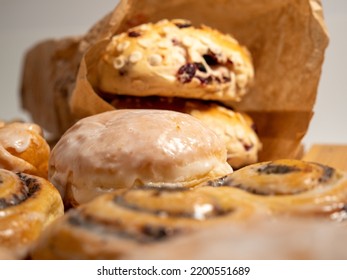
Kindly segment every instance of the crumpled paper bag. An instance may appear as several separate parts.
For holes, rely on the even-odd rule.
[[[122,32],[133,26],[148,22],[155,22],[165,18],[183,18],[191,20],[194,25],[205,24],[226,33],[232,34],[241,44],[246,46],[252,54],[255,70],[255,81],[251,90],[240,102],[227,104],[238,110],[243,111],[252,116],[256,124],[259,136],[263,144],[263,148],[259,156],[259,160],[269,160],[279,158],[298,158],[302,152],[301,141],[308,129],[313,112],[325,51],[328,44],[328,37],[322,14],[322,6],[320,0],[260,0],[256,1],[246,0],[206,0],[202,1],[188,0],[163,1],[155,0],[145,0],[141,1],[123,0],[115,10],[108,17],[100,29],[98,39],[91,45],[82,58],[76,84],[69,101],[72,114],[77,119],[101,112],[115,109],[97,94],[98,90],[93,84],[94,71],[101,50],[112,35]]]
[[[101,98],[92,84],[95,62],[99,48],[115,34],[125,31],[129,28],[145,22],[155,22],[164,18],[183,18],[191,20],[196,25],[203,23],[224,32],[232,34],[238,41],[249,49],[252,55],[255,69],[255,82],[249,93],[238,103],[228,104],[251,115],[256,123],[259,135],[263,145],[259,160],[268,160],[278,158],[294,158],[299,156],[302,151],[301,141],[308,129],[313,112],[325,51],[328,44],[328,38],[320,0],[199,0],[174,0],[170,1],[150,0],[121,0],[117,7],[98,22],[84,35],[77,37],[68,37],[57,40],[47,40],[39,43],[29,50],[24,60],[21,96],[23,108],[31,114],[33,120],[49,132],[52,140],[58,140],[62,133],[80,118],[105,111],[114,109],[111,105]]]

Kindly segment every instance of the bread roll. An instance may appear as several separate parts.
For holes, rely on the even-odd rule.
[[[65,133],[52,151],[49,163],[49,179],[59,190],[67,205],[75,206],[89,201],[100,194],[122,188],[128,188],[138,186],[175,187],[191,187],[208,180],[227,175],[233,171],[227,161],[226,149],[222,140],[212,131],[195,118],[187,114],[172,111],[160,110],[117,110],[96,115],[80,120]]]
[[[35,176],[23,173],[16,173],[4,169],[0,169],[0,242],[1,246],[5,247],[15,255],[23,253],[27,247],[31,245],[38,237],[41,233],[43,229],[58,217],[62,216],[64,210],[62,200],[58,191],[45,179]]]
[[[234,101],[239,101],[246,93],[253,80],[254,72],[251,56],[247,49],[242,46],[231,36],[205,26],[193,27],[189,21],[176,19],[177,20],[162,20],[156,23],[148,23],[132,28],[126,32],[116,35],[112,38],[104,51],[100,56],[97,75],[94,86],[99,90],[109,93],[142,96],[156,95],[160,96],[192,98],[210,100],[217,100],[225,102]]]
[[[11,170],[17,172],[22,172],[47,178],[48,172],[48,161],[50,154],[50,148],[43,136],[42,130],[38,125],[31,123],[26,123],[15,122],[11,123],[0,123],[0,168]]]

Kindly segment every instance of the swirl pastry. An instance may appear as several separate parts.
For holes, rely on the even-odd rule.
[[[0,123],[0,168],[11,170],[17,172],[22,172],[47,178],[48,168],[48,162],[50,154],[50,147],[43,137],[41,128],[37,124],[15,122],[13,123]]]
[[[191,189],[183,188],[159,188],[145,187],[119,190],[114,193],[102,195],[88,203],[81,205],[77,208],[69,210],[63,218],[56,221],[43,233],[31,252],[32,259],[119,259],[126,258],[129,252],[151,247],[156,243],[163,243],[168,239],[200,229],[211,227],[223,221],[231,224],[238,225],[257,215],[263,215],[257,202],[249,198],[248,194],[236,189],[228,188],[217,189],[212,187],[196,188]]]
[[[330,221],[324,221],[317,219],[291,217],[284,217],[275,221],[267,219],[255,219],[250,222],[235,226],[229,223],[221,223],[200,231],[195,231],[191,233],[173,238],[163,243],[158,242],[150,247],[145,247],[140,250],[135,250],[129,251],[126,257],[127,260],[347,260],[347,254],[346,247],[344,246],[346,239],[346,228]]]
[[[108,93],[143,96],[155,95],[225,101],[239,101],[246,93],[253,79],[254,71],[250,54],[247,49],[242,46],[231,36],[205,26],[193,27],[189,21],[176,19],[174,20],[162,20],[156,23],[148,23],[133,28],[125,32],[114,36],[100,56],[95,84],[97,89]]]
[[[258,153],[262,146],[256,133],[255,129],[255,125],[253,121],[247,114],[234,111],[231,109],[213,102],[206,102],[192,99],[172,98],[154,96],[146,97],[140,97],[119,95],[117,96],[105,96],[105,100],[109,99],[111,104],[117,109],[159,109],[172,110],[187,113],[197,118],[222,138],[226,145],[227,151],[227,161],[235,169],[257,162],[258,158]]]
[[[63,214],[63,204],[59,192],[44,178],[22,173],[16,173],[4,169],[0,169],[0,245],[10,249],[21,250],[37,239],[43,229],[55,219]]]
[[[345,212],[347,200],[347,177],[346,173],[318,163],[308,162],[297,160],[283,160],[259,163],[247,166],[236,171],[232,174],[225,178],[223,182],[218,183],[223,186],[229,186],[241,189],[250,193],[271,208],[274,213],[298,213],[301,215],[331,215],[332,218],[339,219],[345,216]]]
[[[227,162],[225,145],[217,135],[198,120],[187,114],[172,111],[160,110],[117,110],[96,115],[80,120],[66,132],[56,145],[52,151],[49,163],[49,179],[59,190],[67,205],[75,206],[88,201],[100,194],[118,189],[145,185],[163,187],[191,187],[205,181],[227,175],[233,171]]]

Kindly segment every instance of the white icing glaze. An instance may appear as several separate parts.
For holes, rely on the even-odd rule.
[[[70,187],[77,202],[82,203],[87,201],[99,194],[110,190],[144,184],[149,185],[174,184],[188,187],[209,179],[223,176],[233,171],[226,161],[226,148],[222,141],[209,129],[196,119],[189,115],[176,112],[160,110],[118,110],[97,115],[81,120],[70,129],[61,139],[52,151],[49,167],[49,178],[64,197],[65,187]]]
[[[33,142],[32,132],[41,134],[41,129],[38,125],[25,123],[10,123],[0,128],[0,143],[5,149],[12,148],[16,150],[16,152],[21,153],[25,151],[29,146],[32,140]]]

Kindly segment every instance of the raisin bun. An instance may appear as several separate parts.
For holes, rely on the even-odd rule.
[[[22,172],[47,178],[48,172],[48,162],[50,154],[50,147],[43,136],[43,132],[40,126],[32,123],[26,123],[16,122],[8,123],[0,122],[0,167],[9,170],[17,172]]]
[[[165,110],[115,110],[86,118],[79,121],[64,134],[52,151],[49,163],[49,179],[59,190],[67,205],[74,206],[87,202],[102,193],[121,188],[128,188],[138,186],[171,187],[192,187],[204,181],[223,176],[233,172],[227,161],[227,155],[224,143],[216,134],[197,119],[187,114]]]
[[[109,93],[143,96],[153,95],[203,99],[208,100],[231,101],[238,101],[247,91],[253,79],[254,71],[250,54],[246,48],[242,46],[231,36],[205,26],[193,27],[189,21],[183,20],[162,20],[156,23],[148,23],[133,28],[123,33],[114,36],[100,56],[98,67],[98,74],[95,87],[99,90]]]

